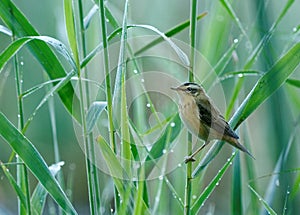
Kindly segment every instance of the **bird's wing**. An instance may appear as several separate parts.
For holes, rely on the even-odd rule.
[[[229,125],[225,120],[223,116],[220,113],[209,100],[205,100],[207,101],[198,102],[199,114],[200,120],[207,126],[215,130],[219,133],[225,135],[223,136],[227,135],[236,139],[238,139],[239,138],[237,134],[231,129]]]

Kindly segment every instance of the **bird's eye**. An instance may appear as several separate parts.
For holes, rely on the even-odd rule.
[[[188,86],[187,91],[188,91],[192,94],[195,94],[197,91],[197,89],[189,87]]]

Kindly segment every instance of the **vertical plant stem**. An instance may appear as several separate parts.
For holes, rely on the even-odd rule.
[[[96,207],[98,211],[100,210],[101,202],[100,192],[99,183],[99,177],[96,165],[95,164],[96,160],[95,155],[95,146],[93,138],[93,133],[91,132],[88,136],[88,142],[91,148],[90,158],[91,160],[90,167],[92,171],[93,182],[94,190],[94,196],[96,203]],[[83,59],[85,58],[87,54],[86,41],[86,32],[84,27],[84,23],[83,6],[82,0],[78,0],[79,5],[79,9],[80,31],[80,35],[82,51],[81,50]],[[86,101],[86,106],[90,106],[89,88],[87,83],[85,87]],[[87,68],[84,68],[85,71],[84,74],[85,79],[89,80]]]
[[[113,118],[112,103],[112,99],[111,82],[110,78],[109,59],[108,46],[107,31],[106,20],[105,15],[104,0],[99,0],[99,7],[100,11],[99,16],[100,14],[101,30],[102,34],[103,52],[104,61],[105,81],[106,89],[107,109],[108,113],[109,129],[109,137],[110,145],[113,151],[116,153],[115,139],[114,132]],[[120,199],[116,188],[115,186],[114,190],[115,208],[118,208],[119,200]]]
[[[82,77],[83,72],[82,72],[80,67],[79,44],[78,35],[76,29],[75,20],[74,16],[75,12],[74,11],[73,0],[65,0],[64,3],[67,31],[69,43],[71,48],[76,66],[77,73],[78,77],[79,93],[80,102],[81,122],[82,131],[83,135],[83,140],[85,148],[88,185],[91,215],[100,213],[100,197],[98,181],[97,170],[95,166],[95,151],[93,141],[90,137],[87,131],[86,116],[85,109],[88,105],[89,92],[86,92],[84,89]],[[79,4],[80,15],[82,15],[82,4]]]
[[[194,80],[194,76],[193,71],[195,59],[195,51],[196,31],[197,11],[197,0],[191,0],[190,3],[190,64],[191,68],[189,71],[189,82],[193,82]],[[191,210],[191,206],[192,176],[192,162],[188,162],[187,164],[186,175],[185,198],[184,213],[185,215],[189,215]],[[189,131],[188,136],[188,154],[191,155],[192,153],[192,135]]]
[[[18,199],[18,208],[19,214],[31,214],[30,196],[29,191],[29,186],[27,170],[26,166],[23,163],[22,159],[17,156],[16,158],[16,162],[23,165],[17,165],[17,182],[25,196],[26,196],[26,208],[23,208],[20,201]],[[22,75],[19,68],[18,56],[16,55],[14,58],[15,77],[16,85],[16,90],[18,101],[18,128],[21,132],[24,126],[24,121],[23,102],[22,97],[20,96],[22,93],[22,81],[23,83]],[[14,37],[13,35],[13,39],[15,39]]]

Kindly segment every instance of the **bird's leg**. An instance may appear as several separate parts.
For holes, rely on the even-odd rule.
[[[197,161],[194,159],[194,156],[200,152],[205,146],[209,144],[209,141],[206,141],[205,143],[194,152],[189,156],[185,157],[185,161],[184,161],[185,163]]]

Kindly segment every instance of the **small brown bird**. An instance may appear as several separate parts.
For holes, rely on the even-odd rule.
[[[194,156],[204,148],[212,140],[216,139],[225,141],[249,155],[254,158],[248,150],[242,145],[238,141],[239,137],[230,127],[213,103],[209,97],[201,86],[195,83],[185,83],[176,88],[170,88],[177,92],[179,96],[179,111],[181,119],[187,127],[190,132],[206,142],[203,145],[193,153],[185,159],[185,163],[192,161],[195,161]]]

